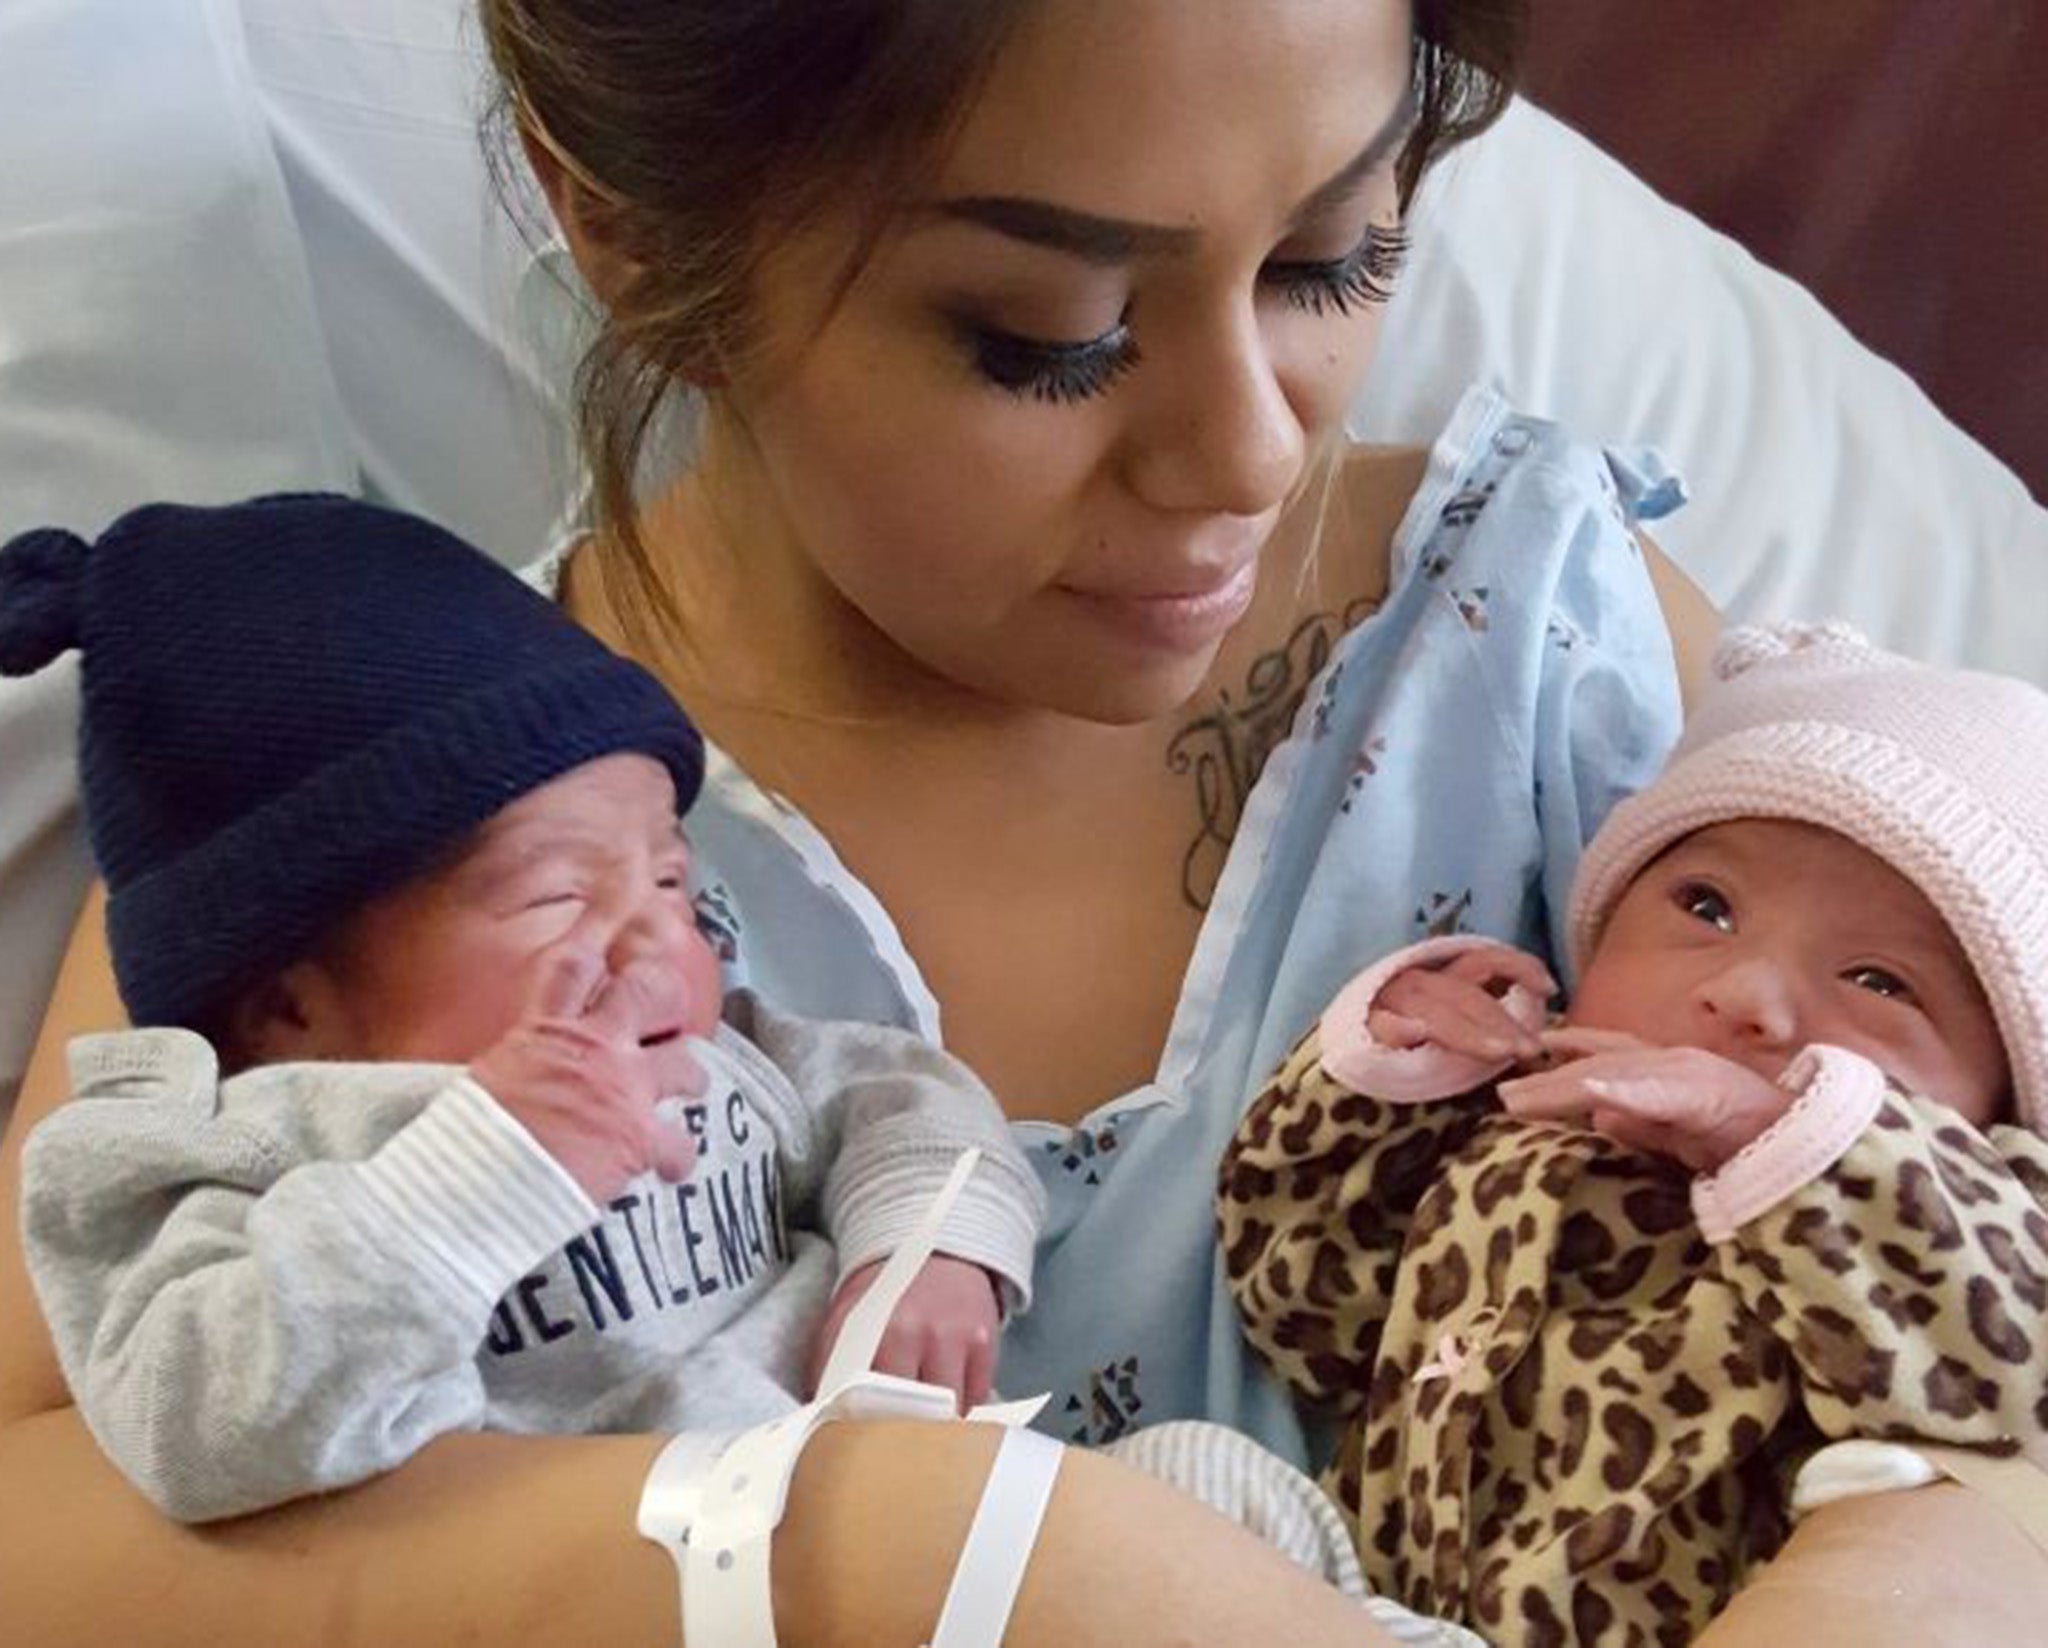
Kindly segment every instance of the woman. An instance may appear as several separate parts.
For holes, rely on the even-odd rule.
[[[1460,726],[1489,771],[1519,774],[1517,857],[1503,855],[1488,813],[1409,819],[1398,845],[1446,839],[1501,880],[1469,907],[1452,887],[1422,917],[1540,926],[1539,882],[1566,871],[1593,810],[1668,731],[1670,649],[1620,538],[1595,522],[1616,604],[1563,540],[1603,511],[1583,470],[1545,521],[1552,560],[1631,668],[1583,675],[1533,573],[1423,599],[1417,556],[1488,500],[1443,490],[1489,451],[1527,477],[1530,430],[1481,403],[1430,469],[1421,454],[1338,454],[1339,418],[1366,363],[1399,250],[1398,213],[1426,159],[1490,115],[1514,65],[1515,6],[1420,3],[1391,0],[1062,0],[737,7],[658,0],[486,0],[482,12],[516,123],[610,326],[588,398],[599,529],[567,558],[559,587],[574,613],[664,674],[731,760],[696,833],[741,964],[792,1002],[919,1021],[979,1068],[1070,1190],[1040,1296],[1004,1354],[1009,1389],[1053,1388],[1078,1437],[1200,1409],[1304,1452],[1286,1408],[1247,1366],[1209,1268],[1207,1130],[1228,1130],[1247,1079],[1340,952],[1297,967],[1283,933],[1243,945],[1247,911],[1297,860],[1256,769],[1333,647],[1356,682],[1333,716],[1477,691],[1468,636],[1526,636],[1525,727]],[[0,1538],[10,1631],[36,1642],[673,1642],[674,1579],[627,1523],[656,1439],[451,1438],[379,1483],[200,1538],[160,1524],[120,1487],[69,1410],[42,1336],[16,1333],[0,1356],[0,1472],[13,1485]],[[1201,1510],[1087,1452],[1068,1458],[1008,1641],[1362,1641],[1357,1615]],[[790,1644],[919,1641],[929,1629],[993,1447],[974,1427],[834,1426],[806,1454],[775,1551],[779,1619]],[[1820,1518],[1779,1594],[1760,1589],[1745,1626],[1770,1641],[1774,1593],[1806,1625],[1835,1551],[1891,1534],[1998,1540],[2002,1525],[1972,1501],[1938,1491]],[[91,909],[53,1005],[8,1146],[53,1099],[62,1038],[116,1014]],[[1538,805],[1540,679],[1601,684],[1599,723],[1627,747],[1580,796],[1569,736]],[[652,388],[702,391],[695,462],[639,505],[631,487]],[[1712,623],[1694,594],[1657,572],[1681,661]],[[1428,607],[1434,629],[1350,625],[1381,602]],[[0,1268],[10,1322],[35,1321],[16,1258]],[[2040,1569],[2004,1536],[2019,1589]],[[1335,862],[1309,839],[1301,873]]]

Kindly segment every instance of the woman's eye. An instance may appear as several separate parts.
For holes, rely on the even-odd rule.
[[[1382,304],[1389,300],[1411,244],[1404,227],[1369,225],[1363,238],[1348,254],[1333,260],[1270,260],[1261,272],[1261,279],[1280,290],[1291,305],[1319,316],[1326,313],[1347,314],[1360,306]]]
[[[1716,890],[1703,884],[1689,883],[1679,887],[1674,899],[1679,908],[1695,919],[1712,925],[1722,932],[1734,932],[1734,922],[1732,908],[1724,896]]]
[[[1058,405],[1074,404],[1102,393],[1140,362],[1139,348],[1127,325],[1122,323],[1095,338],[1077,342],[1046,341],[970,323],[964,327],[975,370],[991,384],[1017,397]]]
[[[1895,974],[1883,968],[1874,966],[1860,966],[1850,970],[1843,976],[1847,981],[1860,988],[1885,998],[1906,1001],[1914,1000],[1914,993],[1909,985]]]

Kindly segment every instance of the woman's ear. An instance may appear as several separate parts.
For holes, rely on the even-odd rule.
[[[348,1021],[345,999],[330,969],[319,961],[302,961],[291,965],[244,992],[229,1009],[224,1027],[224,1053],[236,1068],[346,1056],[345,1033]]]
[[[518,137],[575,266],[589,292],[607,313],[615,313],[644,270],[643,263],[627,254],[619,244],[616,223],[622,209],[615,196],[574,161],[534,122],[522,116],[517,122]],[[702,359],[670,364],[678,379],[700,390],[719,388],[726,383],[726,373],[713,348],[705,348]]]
[[[601,189],[525,117],[517,121],[519,140],[576,267],[592,294],[609,310],[640,266],[619,249],[607,226],[614,208]]]

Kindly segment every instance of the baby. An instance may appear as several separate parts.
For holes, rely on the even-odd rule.
[[[1552,978],[1534,957],[1477,937],[1431,940],[1381,962],[1347,986],[1247,1115],[1222,1163],[1219,1207],[1227,1273],[1251,1339],[1299,1393],[1345,1422],[1328,1485],[1354,1519],[1367,1580],[1415,1608],[1461,1619],[1498,1644],[1687,1641],[1786,1537],[1794,1475],[1821,1444],[1848,1438],[1911,1440],[2010,1454],[2048,1429],[2048,848],[2048,695],[2016,681],[1916,666],[1826,626],[1736,633],[1664,776],[1615,810],[1584,855],[1569,916],[1578,987],[1560,1024],[1544,1026]]]
[[[134,1032],[83,1038],[70,1050],[75,1095],[30,1136],[23,1165],[26,1254],[66,1375],[101,1446],[157,1506],[186,1521],[226,1517],[371,1477],[453,1429],[739,1431],[796,1406],[823,1344],[969,1146],[982,1156],[890,1327],[877,1366],[981,1399],[989,1390],[1000,1311],[1025,1305],[1044,1195],[987,1092],[956,1060],[890,1028],[797,1021],[738,991],[722,1001],[718,961],[693,919],[682,825],[704,770],[698,733],[652,676],[612,654],[510,574],[426,522],[336,497],[292,495],[221,509],[139,509],[90,546],[65,532],[32,533],[0,551],[0,671],[26,674],[73,646],[83,649],[82,777],[93,850],[109,886],[108,939]]]

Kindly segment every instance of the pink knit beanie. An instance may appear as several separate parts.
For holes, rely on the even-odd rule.
[[[1663,850],[1704,826],[1746,817],[1789,819],[1832,829],[1860,844],[1916,885],[1948,922],[1992,1006],[2011,1068],[2019,1120],[2037,1132],[2048,1132],[2048,693],[2017,679],[1925,666],[1881,650],[1845,624],[1741,628],[1726,635],[1714,655],[1714,682],[1694,708],[1670,763],[1654,784],[1616,807],[1585,852],[1574,888],[1568,928],[1572,967],[1580,973],[1628,884]]]

